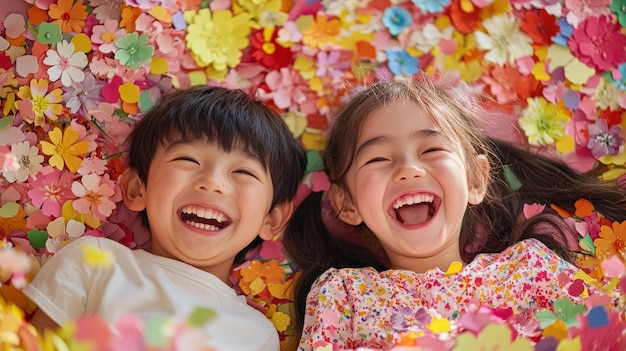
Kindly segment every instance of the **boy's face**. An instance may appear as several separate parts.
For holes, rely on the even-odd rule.
[[[272,234],[267,224],[273,193],[272,179],[269,173],[256,158],[239,149],[227,153],[216,145],[204,140],[173,143],[158,148],[150,166],[146,185],[140,185],[152,235],[152,253],[182,261],[226,279],[236,255],[259,235],[265,239],[271,238]]]

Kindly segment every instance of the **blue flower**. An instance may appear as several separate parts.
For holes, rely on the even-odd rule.
[[[386,8],[384,12],[383,23],[388,29],[390,33],[395,36],[401,33],[403,29],[411,25],[413,21],[410,13],[401,7],[398,6]]]
[[[442,12],[446,7],[450,5],[450,0],[413,0],[413,2],[422,12],[427,13],[433,13]]]
[[[387,50],[388,63],[389,69],[396,75],[409,75],[413,74],[418,73],[419,69],[419,59],[408,54],[407,50],[391,49]]]

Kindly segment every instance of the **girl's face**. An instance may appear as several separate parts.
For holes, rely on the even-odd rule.
[[[479,204],[485,193],[484,181],[469,183],[461,148],[455,140],[451,140],[438,129],[427,112],[414,102],[400,101],[373,111],[366,119],[358,139],[354,161],[345,178],[350,196],[348,206],[352,208],[358,219],[363,221],[376,235],[385,249],[393,268],[421,271],[436,267],[446,269],[448,264],[456,260],[460,261],[459,238],[463,217],[468,204]],[[484,157],[484,170],[488,173],[488,161]]]

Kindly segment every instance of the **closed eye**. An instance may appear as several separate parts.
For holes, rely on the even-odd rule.
[[[424,152],[424,153],[428,153],[440,151],[444,151],[444,149],[440,148],[430,148],[425,151]]]
[[[255,178],[258,179],[258,177],[253,172],[246,169],[239,169],[234,172],[237,173],[247,175]]]
[[[199,165],[199,162],[193,158],[191,157],[185,156],[182,156],[175,158],[174,161],[185,161],[194,163]]]
[[[365,164],[369,164],[379,162],[385,161],[388,159],[381,157],[376,157],[374,158],[373,158],[367,161]]]

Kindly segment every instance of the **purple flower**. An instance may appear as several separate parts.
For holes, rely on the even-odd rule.
[[[620,135],[621,127],[618,125],[614,125],[609,128],[607,122],[602,119],[598,119],[593,125],[589,125],[588,129],[589,133],[589,138],[587,146],[591,151],[594,157],[597,158],[607,155],[617,155],[624,140]]]
[[[395,330],[400,331],[406,331],[415,327],[422,329],[426,326],[431,323],[432,317],[425,308],[421,307],[415,312],[410,308],[404,307],[397,312],[392,315],[392,325]]]
[[[89,72],[86,72],[84,81],[76,82],[69,87],[65,87],[63,96],[66,103],[66,107],[70,108],[71,113],[74,114],[78,112],[85,117],[89,116],[89,111],[98,109],[99,103],[103,101],[101,93],[104,83],[101,81],[97,81],[93,74]]]

